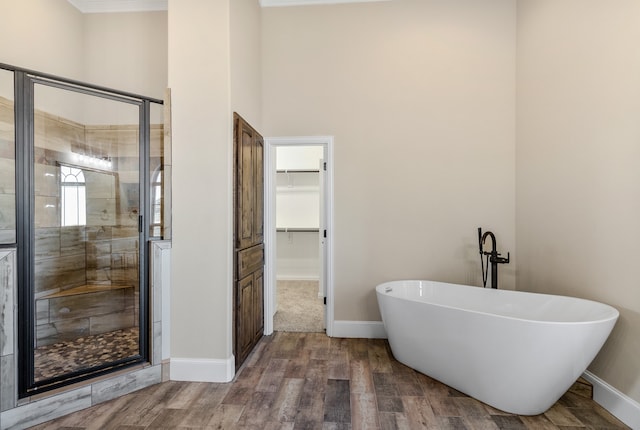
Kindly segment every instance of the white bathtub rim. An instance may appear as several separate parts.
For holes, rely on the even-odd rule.
[[[503,290],[479,287],[475,286],[437,281],[411,279],[389,281],[376,285],[376,293],[385,295],[398,300],[403,300],[423,303],[427,305],[440,307],[448,309],[501,318],[514,321],[519,321],[536,324],[559,325],[580,325],[602,323],[616,321],[619,317],[619,311],[611,305],[593,300],[578,297],[559,295],[513,290]],[[391,294],[384,290],[389,287],[415,287],[422,283],[444,285],[456,287],[477,288],[485,291],[489,294],[493,294],[510,293],[553,297],[578,301],[593,304],[600,307],[606,308],[610,313],[607,317],[584,320],[572,321],[562,321],[544,320],[507,315],[486,311],[439,303],[435,303],[410,297],[400,296]]]

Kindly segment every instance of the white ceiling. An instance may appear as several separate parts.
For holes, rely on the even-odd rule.
[[[168,0],[67,0],[74,6],[83,13],[103,13],[126,12],[153,11],[167,10]],[[273,7],[292,6],[309,5],[368,2],[390,1],[392,0],[259,0],[261,7]]]

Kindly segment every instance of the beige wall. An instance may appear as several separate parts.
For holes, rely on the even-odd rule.
[[[211,358],[226,359],[231,356],[231,285],[232,279],[231,262],[231,171],[232,121],[230,87],[230,39],[229,0],[170,0],[168,20],[169,32],[169,85],[172,89],[173,207],[171,350],[171,358]]]
[[[167,12],[144,12],[142,13],[98,13],[85,15],[84,46],[84,79],[92,83],[161,99],[167,86]]]
[[[84,64],[82,56],[84,23],[82,14],[66,0],[0,0],[0,62],[75,79],[83,79]]]
[[[514,199],[515,79],[515,2],[500,0],[459,0],[398,0],[391,2],[263,9],[264,132],[266,136],[307,135],[335,135],[335,316],[337,320],[381,320],[373,287],[386,280],[412,278],[481,285],[477,238],[477,226],[495,231],[500,252],[515,251]],[[515,288],[514,262],[500,268],[501,288]]]
[[[27,2],[18,0],[0,0],[0,62],[20,67],[79,80],[84,79],[83,46],[84,22],[82,14],[66,0],[36,0]],[[84,120],[82,109],[77,106],[71,106],[55,97],[49,97],[44,94],[50,91],[36,91],[36,102],[39,108],[62,115],[67,118],[80,122]]]
[[[231,107],[233,111],[237,112],[258,131],[262,133],[262,80],[261,30],[262,16],[261,9],[257,0],[232,0],[230,4],[230,17],[231,69]]]
[[[66,0],[35,0],[26,2],[17,0],[0,0],[0,62],[59,76],[162,99],[167,83],[167,33],[166,12],[103,14],[82,14]],[[36,100],[38,108],[58,114],[82,123],[122,123],[116,114],[106,113],[105,102],[84,104],[78,95],[74,105],[65,102],[74,96],[66,95],[66,101],[53,94],[60,90],[36,91]]]
[[[43,72],[158,98],[162,99],[167,83],[167,35],[166,12],[102,14],[82,14],[66,0],[0,0],[0,62]]]
[[[620,318],[609,340],[590,368],[592,372],[636,401],[640,401],[640,267],[640,139],[640,53],[636,44],[640,37],[640,3],[635,0],[619,0],[614,3],[602,0],[522,0],[518,2],[517,221],[518,289],[583,297],[608,303],[620,310]]]

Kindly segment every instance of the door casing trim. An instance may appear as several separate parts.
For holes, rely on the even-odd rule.
[[[326,177],[325,202],[327,238],[326,236],[327,256],[325,263],[326,271],[326,335],[333,336],[334,314],[334,218],[334,187],[333,136],[298,136],[296,137],[270,137],[264,138],[265,148],[265,164],[264,168],[265,176],[264,189],[265,203],[265,222],[264,235],[265,251],[264,320],[264,335],[271,335],[273,331],[273,323],[274,305],[273,296],[276,279],[276,218],[275,214],[276,182],[276,146],[321,146],[325,147]]]

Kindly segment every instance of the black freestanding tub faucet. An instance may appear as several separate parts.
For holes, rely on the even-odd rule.
[[[508,264],[510,260],[510,253],[508,253],[507,258],[501,257],[501,254],[497,252],[497,245],[495,236],[490,230],[482,234],[482,228],[478,228],[479,251],[481,259],[481,263],[483,280],[483,285],[486,289],[486,285],[488,276],[489,264],[491,265],[491,288],[497,289],[498,281],[498,264]],[[490,252],[484,251],[484,244],[488,236],[491,240],[492,244],[492,249]],[[487,263],[486,271],[484,266],[483,255],[486,256]]]

